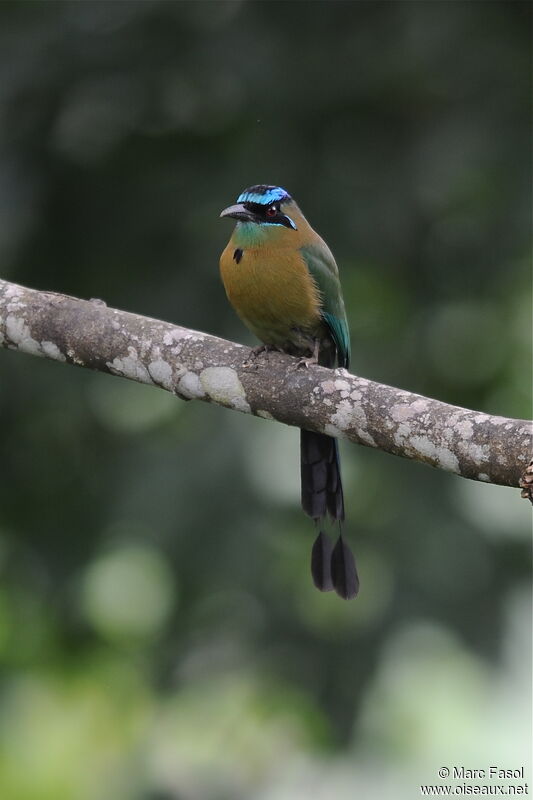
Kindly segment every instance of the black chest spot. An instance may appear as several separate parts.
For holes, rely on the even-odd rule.
[[[233,258],[237,264],[239,264],[242,258],[243,254],[243,250],[239,248],[238,248],[234,251]]]

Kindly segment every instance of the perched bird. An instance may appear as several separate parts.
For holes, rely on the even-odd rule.
[[[242,192],[234,205],[228,207],[219,215],[237,220],[236,226],[220,260],[221,277],[229,300],[243,322],[264,344],[260,349],[275,349],[300,357],[302,363],[317,363],[326,367],[340,366],[348,368],[350,356],[349,332],[336,262],[326,243],[311,227],[293,198],[280,186],[255,185]],[[357,594],[359,584],[353,554],[341,535],[345,513],[337,440],[329,436],[301,429],[301,494],[303,510],[313,519],[319,532],[312,550],[311,571],[315,585],[322,591],[334,590],[347,600]],[[327,515],[339,523],[339,538],[334,548],[322,527]]]

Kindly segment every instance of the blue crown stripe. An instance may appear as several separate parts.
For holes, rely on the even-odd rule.
[[[288,193],[280,187],[276,187],[263,194],[244,192],[237,198],[237,202],[240,203],[249,202],[264,205],[270,205],[273,203],[280,201],[289,197]]]

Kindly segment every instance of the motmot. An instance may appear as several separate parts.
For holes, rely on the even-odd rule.
[[[254,350],[255,357],[262,350],[277,350],[299,357],[302,365],[316,363],[328,367],[350,367],[350,338],[337,264],[327,244],[313,229],[290,194],[279,186],[256,185],[242,191],[236,203],[223,210],[219,216],[237,221],[229,242],[220,257],[220,272],[228,299],[243,322],[263,344]],[[353,555],[341,532],[345,514],[338,445],[335,437],[302,429],[300,433],[301,479],[301,500],[303,509],[314,521],[318,533],[311,553],[311,571],[314,584],[322,591],[334,590],[346,600],[358,593],[359,582]],[[339,524],[339,537],[334,547],[323,528],[327,516]]]

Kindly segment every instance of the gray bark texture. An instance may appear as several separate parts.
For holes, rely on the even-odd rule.
[[[298,368],[296,359],[280,353],[263,353],[247,364],[251,350],[241,345],[165,322],[107,307],[101,300],[86,301],[59,294],[33,290],[0,280],[0,346],[108,373],[162,388],[185,400],[198,399],[294,426],[321,432],[418,461],[475,480],[518,487],[532,456],[532,423],[461,408],[352,375],[343,369],[332,370],[317,366]]]

